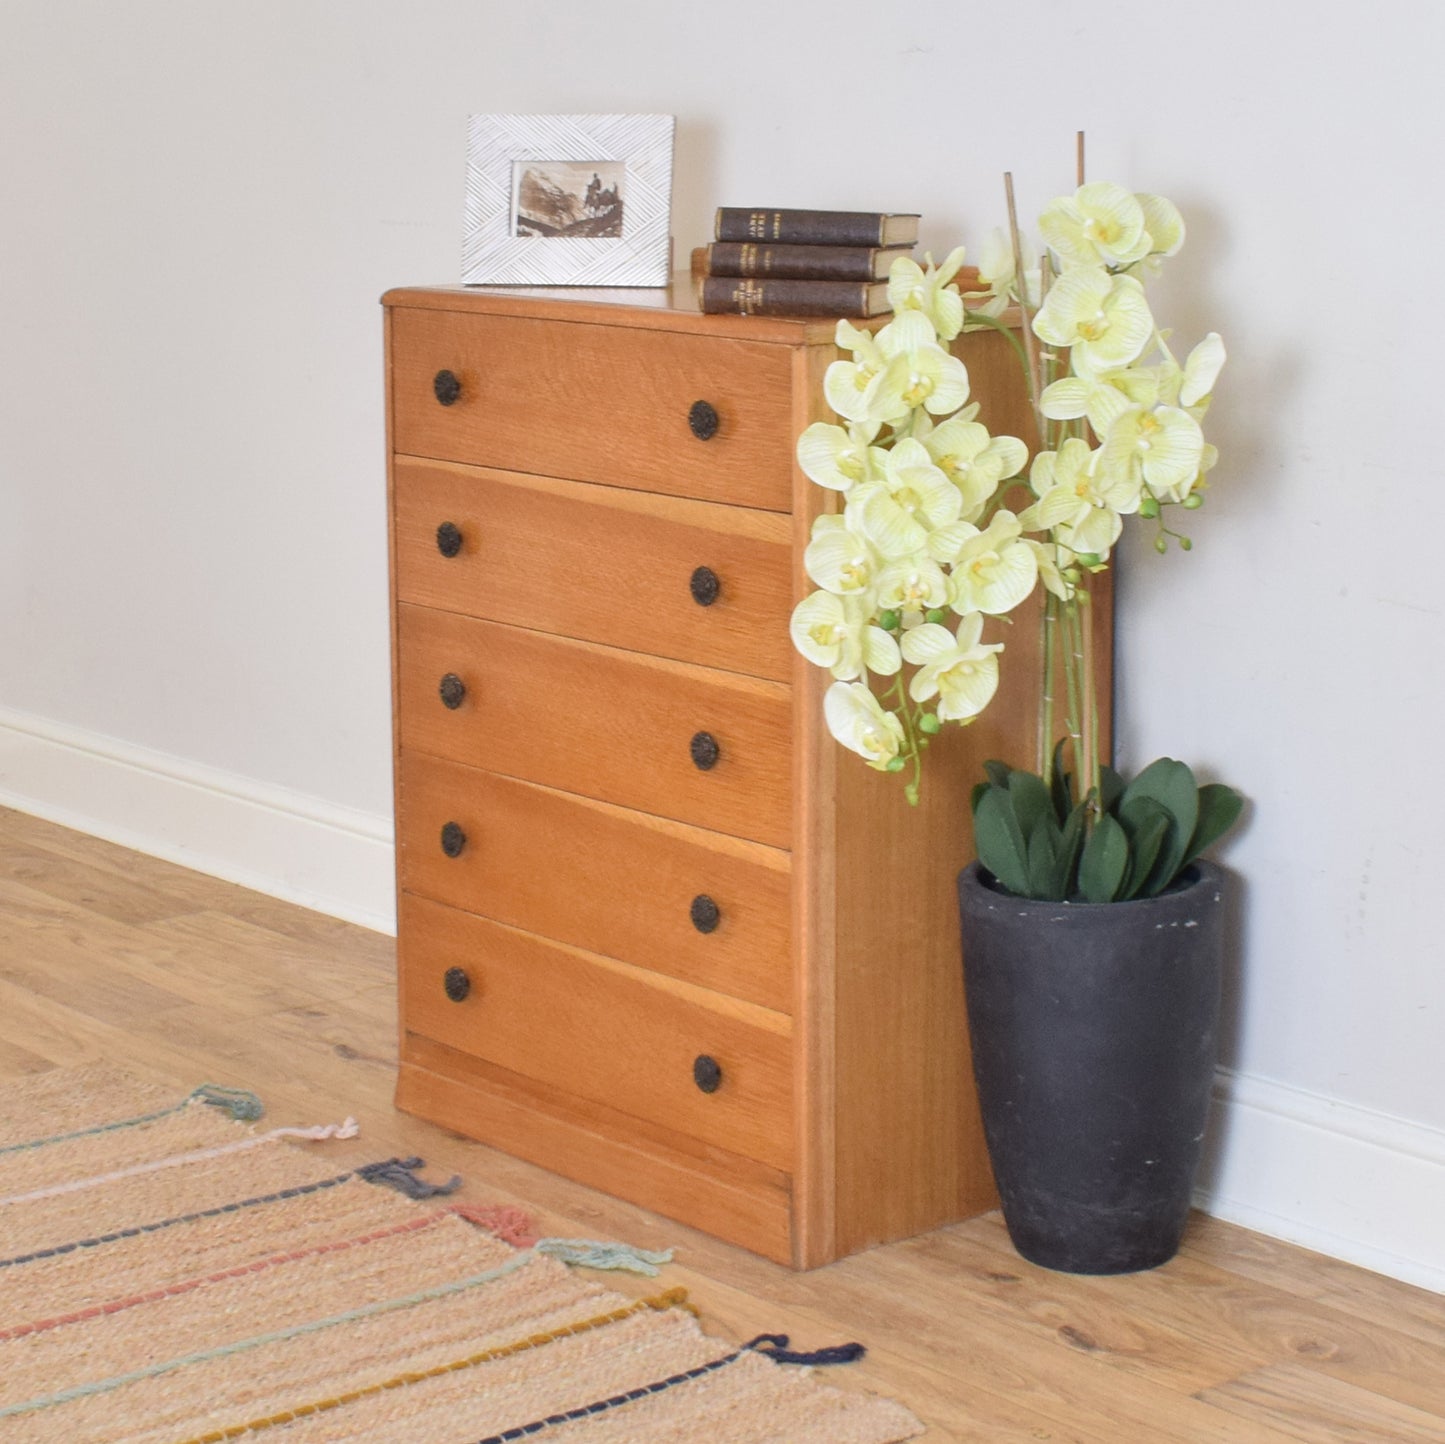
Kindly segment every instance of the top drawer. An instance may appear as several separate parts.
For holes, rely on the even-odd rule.
[[[394,449],[402,453],[781,511],[791,510],[793,442],[790,401],[792,348],[748,341],[589,324],[396,307],[391,312],[391,371]],[[709,407],[716,418],[716,430],[705,439],[695,434],[689,418],[698,402],[700,430],[706,433]],[[455,400],[443,405],[448,390],[443,371],[456,379]]]

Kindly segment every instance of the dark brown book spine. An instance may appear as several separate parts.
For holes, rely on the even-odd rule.
[[[896,255],[907,255],[907,248],[895,248],[885,251],[867,247],[811,246],[741,242],[717,242],[708,247],[707,274],[716,276],[869,281],[878,279],[879,255],[885,256],[884,267]]]
[[[794,316],[862,317],[881,313],[887,309],[886,283],[821,280],[767,279],[708,276],[701,279],[698,289],[700,307],[703,313]]]
[[[774,242],[809,245],[876,247],[886,244],[885,229],[890,218],[887,214],[832,211],[750,209],[723,207],[716,212],[715,240],[727,242]]]

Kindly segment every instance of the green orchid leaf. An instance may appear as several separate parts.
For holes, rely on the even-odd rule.
[[[1198,816],[1198,788],[1192,771],[1185,763],[1161,757],[1141,771],[1127,787],[1120,802],[1121,809],[1137,798],[1151,798],[1167,811],[1173,820],[1174,825],[1155,862],[1154,867],[1143,888],[1144,895],[1154,896],[1166,889],[1179,872],[1186,849],[1195,829]]]
[[[1064,769],[1064,751],[1070,740],[1065,736],[1059,740],[1053,751],[1051,774],[1051,789],[1056,818],[1062,826],[1074,807],[1073,776]]]
[[[1008,788],[1010,800],[1025,840],[1031,839],[1036,831],[1043,827],[1056,834],[1058,830],[1049,790],[1037,775],[1023,770],[1015,770],[1010,776]]]
[[[976,814],[980,800],[990,789],[992,784],[987,781],[980,781],[972,787],[970,797],[970,812]]]
[[[1058,833],[1054,826],[1037,826],[1029,840],[1028,853],[1029,897],[1037,900],[1062,901],[1062,894],[1055,892],[1058,861]]]
[[[979,801],[974,816],[975,845],[980,862],[1005,888],[1019,896],[1027,896],[1029,887],[1027,847],[1006,789],[991,785]]]
[[[984,770],[988,778],[995,786],[1006,789],[1009,785],[1009,779],[1013,769],[1003,762],[996,760],[984,761]]]
[[[1123,900],[1139,896],[1149,879],[1161,849],[1165,845],[1174,824],[1172,818],[1160,808],[1152,805],[1130,836],[1130,862],[1119,897]]]
[[[1103,812],[1112,814],[1124,790],[1124,779],[1111,767],[1104,763],[1100,768],[1100,805]]]
[[[1085,822],[1088,809],[1086,803],[1080,802],[1071,811],[1064,825],[1058,850],[1058,869],[1054,891],[1058,899],[1066,899],[1077,891],[1076,875],[1085,835]]]
[[[1198,821],[1186,848],[1181,867],[1187,866],[1206,848],[1216,841],[1234,825],[1241,813],[1244,800],[1241,794],[1224,784],[1210,783],[1199,788],[1198,795]]]
[[[1107,813],[1099,818],[1083,846],[1079,867],[1079,885],[1085,901],[1093,903],[1106,903],[1114,900],[1122,884],[1129,859],[1128,839],[1121,824]]]

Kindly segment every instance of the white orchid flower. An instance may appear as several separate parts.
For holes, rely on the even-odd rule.
[[[938,698],[936,711],[940,721],[969,721],[985,709],[998,688],[998,654],[1003,648],[1002,644],[980,644],[983,616],[975,614],[962,618],[954,634],[942,625],[926,623],[904,635],[902,649],[905,659],[919,667],[908,688],[913,701],[922,703]]]
[[[891,309],[897,316],[909,311],[919,311],[929,319],[937,335],[948,342],[958,336],[963,324],[963,304],[956,285],[951,285],[965,258],[965,248],[959,247],[950,252],[940,268],[934,266],[930,255],[925,255],[926,270],[910,257],[898,257],[891,265],[888,284],[888,297]]]
[[[954,611],[964,615],[975,613],[1001,615],[1016,607],[1032,593],[1038,576],[1037,559],[1033,551],[1019,540],[1022,528],[1018,519],[1010,511],[1002,510],[995,514],[987,529],[966,542],[961,549],[951,571],[949,602]]]
[[[825,515],[817,518],[813,525],[811,538],[804,552],[805,572],[816,585],[837,596],[856,596],[866,600],[870,597],[881,563],[877,553],[860,531],[850,524],[847,516]]]
[[[949,582],[941,567],[925,554],[890,562],[879,574],[875,599],[877,608],[900,612],[904,627],[916,626],[927,611],[946,607],[949,595]]]
[[[1112,276],[1100,266],[1067,270],[1052,286],[1032,324],[1035,333],[1049,345],[1073,348],[1084,369],[1095,372],[1126,366],[1138,358],[1156,331],[1142,285],[1130,276]]]
[[[1062,544],[1041,542],[1026,537],[1022,543],[1034,553],[1040,581],[1046,589],[1061,600],[1068,601],[1074,596],[1075,588],[1064,573],[1074,562],[1074,553]]]
[[[860,529],[886,559],[901,559],[924,551],[930,530],[957,520],[962,501],[958,488],[933,463],[923,443],[911,438],[899,442],[888,452],[884,478],[856,490],[850,498],[850,506],[856,506]]]
[[[1150,239],[1150,255],[1170,258],[1181,249],[1185,239],[1185,226],[1182,216],[1173,203],[1163,196],[1137,192],[1135,198],[1143,211],[1146,229]]]
[[[1013,300],[1018,299],[1019,289],[1014,250],[1009,236],[1000,228],[994,228],[981,247],[978,270],[982,291],[968,293],[970,301],[981,296],[990,298],[973,307],[983,314],[998,317]],[[1024,267],[1024,284],[1027,304],[1032,308],[1040,304],[1041,274],[1037,252],[1027,237],[1020,236],[1020,246]]]
[[[824,393],[829,406],[845,420],[866,425],[888,422],[903,416],[909,408],[901,400],[908,381],[907,362],[884,353],[874,335],[841,319],[836,327],[835,340],[838,347],[853,354],[853,361],[836,361],[827,368],[824,379]]]
[[[939,343],[932,321],[920,311],[907,311],[893,320],[877,334],[877,345],[892,364],[903,363],[907,372],[900,398],[908,409],[922,407],[935,415],[951,414],[968,401],[970,380],[964,364]]]
[[[1072,197],[1061,197],[1050,204],[1040,216],[1039,227],[1049,247],[1063,263],[1066,272],[1074,267],[1129,266],[1141,260],[1154,249],[1141,202],[1123,187],[1111,182],[1095,182],[1082,185]]]
[[[1121,515],[1137,512],[1143,491],[1139,480],[1129,474],[1108,473],[1099,466],[1100,453],[1094,452],[1079,438],[1067,438],[1057,452],[1040,452],[1034,459],[1029,483],[1040,500],[1019,517],[1020,525],[1029,530],[1052,529],[1055,539],[1075,552],[1107,556],[1122,530]]]
[[[1211,332],[1192,350],[1185,363],[1178,400],[1180,405],[1191,410],[1197,417],[1207,408],[1214,386],[1226,358],[1224,344],[1218,333]]]
[[[1198,422],[1186,411],[1177,407],[1161,406],[1152,408],[1130,407],[1114,420],[1099,452],[1099,472],[1143,482],[1155,497],[1181,500],[1199,473],[1204,441]]]
[[[871,608],[857,598],[837,596],[818,590],[797,604],[791,617],[790,632],[795,648],[809,661],[830,671],[835,678],[848,682],[863,675],[865,669],[884,675],[893,675],[900,669],[901,661],[897,642],[889,633],[870,623]]]
[[[816,422],[808,426],[799,438],[796,449],[797,463],[810,480],[828,489],[846,493],[855,484],[870,479],[872,443],[879,431],[879,422],[852,423],[847,429],[830,423]]]
[[[1121,368],[1092,373],[1080,367],[1077,374],[1062,378],[1046,387],[1039,398],[1042,415],[1054,420],[1086,418],[1096,435],[1101,437],[1106,434],[1116,418],[1132,405],[1155,405],[1160,398],[1160,379],[1157,370],[1149,368]]]
[[[836,741],[859,755],[872,767],[881,771],[888,771],[889,764],[900,755],[904,742],[903,725],[895,714],[885,711],[868,687],[862,683],[839,681],[830,686],[824,697],[824,717],[829,730]]]
[[[1028,460],[1027,448],[1019,439],[1009,436],[991,437],[984,425],[955,416],[921,438],[936,466],[959,488],[962,498],[962,517],[969,522],[977,519],[1002,482],[1019,474]]]

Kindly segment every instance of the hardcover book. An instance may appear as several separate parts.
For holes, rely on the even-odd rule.
[[[888,313],[887,282],[857,282],[830,280],[737,278],[706,275],[698,280],[699,307],[704,313],[791,316],[865,317]]]
[[[902,246],[888,248],[784,244],[716,242],[703,249],[702,274],[715,276],[868,281],[886,279],[894,259],[909,254],[910,247]]]
[[[755,209],[723,207],[716,211],[715,240],[727,242],[762,241],[809,245],[879,247],[906,246],[916,244],[920,217],[917,213],[879,213],[786,209]]]

